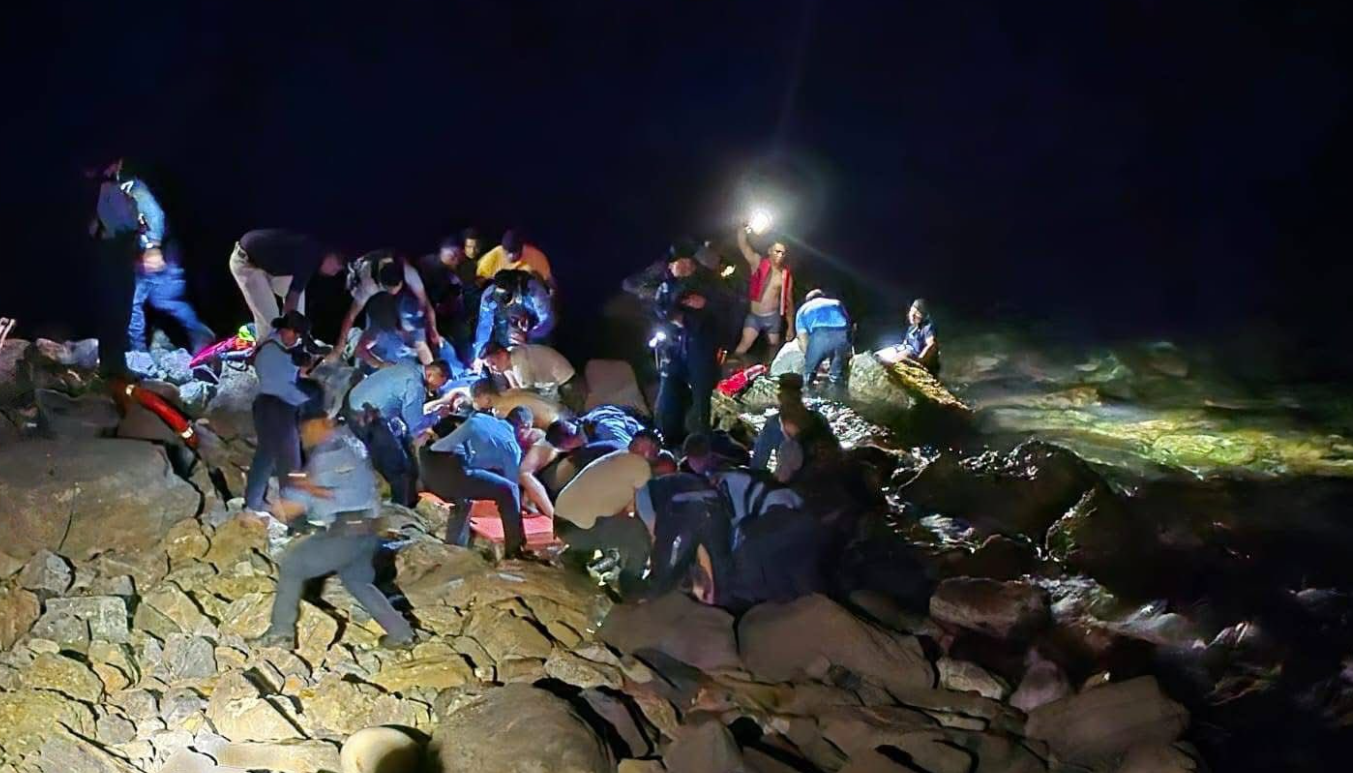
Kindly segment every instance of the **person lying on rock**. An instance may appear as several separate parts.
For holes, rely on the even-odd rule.
[[[644,424],[620,406],[601,405],[573,420],[561,419],[554,421],[547,429],[545,439],[549,444],[563,453],[569,454],[578,469],[607,454],[627,448],[636,436],[646,431]]]
[[[373,560],[383,541],[379,531],[379,503],[374,469],[362,443],[347,429],[312,407],[301,416],[300,435],[308,456],[303,478],[293,480],[283,491],[283,499],[272,508],[273,515],[288,522],[302,517],[320,530],[290,546],[280,561],[278,586],[269,629],[255,644],[292,649],[295,645],[295,629],[303,585],[311,579],[336,573],[346,589],[387,632],[379,641],[383,647],[404,647],[414,643],[413,629],[373,582],[375,575]]]
[[[571,415],[567,408],[530,390],[518,389],[499,390],[491,378],[482,378],[472,384],[470,389],[473,405],[477,410],[491,412],[500,417],[505,417],[514,407],[523,406],[531,409],[536,428],[547,429],[553,422]]]
[[[746,465],[750,459],[746,449],[739,445],[725,432],[718,431],[708,434],[694,434],[687,437],[682,448],[683,457],[680,466],[682,472],[706,476],[716,472]]]
[[[939,346],[934,325],[929,313],[927,302],[923,299],[916,299],[911,305],[908,312],[908,329],[902,342],[881,349],[874,355],[882,362],[889,365],[905,362],[917,365],[936,375],[940,371]]]
[[[466,545],[469,539],[469,509],[472,500],[486,500],[495,502],[503,524],[506,557],[521,557],[525,544],[519,477],[523,451],[517,436],[518,427],[488,412],[473,412],[449,435],[420,450],[419,459],[424,487],[442,499],[452,503],[455,509],[448,523],[446,542],[456,545]],[[517,413],[519,422],[525,417]]]
[[[508,412],[507,421],[514,426],[517,439],[522,451],[522,459],[518,475],[518,482],[527,504],[538,514],[553,518],[556,510],[545,486],[535,474],[555,460],[558,452],[545,441],[545,432],[533,426],[534,420],[529,407],[519,406]]]

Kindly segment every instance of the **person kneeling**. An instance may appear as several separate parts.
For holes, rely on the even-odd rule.
[[[385,647],[403,647],[414,643],[413,629],[373,582],[375,577],[373,560],[383,541],[378,528],[379,515],[375,473],[364,447],[347,428],[338,425],[320,411],[305,413],[300,426],[301,441],[308,455],[303,478],[288,485],[272,513],[287,522],[302,516],[321,530],[291,546],[280,560],[278,587],[269,629],[257,642],[261,645],[294,648],[296,624],[303,585],[311,579],[336,573],[346,589],[386,631],[379,644]]]

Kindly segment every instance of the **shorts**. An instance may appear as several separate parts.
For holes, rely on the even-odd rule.
[[[784,330],[784,320],[782,315],[778,313],[763,315],[749,313],[744,320],[744,328],[772,335],[778,335]]]

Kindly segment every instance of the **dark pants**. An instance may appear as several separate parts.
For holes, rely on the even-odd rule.
[[[649,593],[654,596],[662,595],[677,588],[696,563],[697,548],[703,545],[710,559],[716,594],[716,603],[721,603],[725,590],[723,586],[732,575],[731,538],[728,513],[718,498],[703,498],[690,501],[673,501],[663,510],[656,514],[649,581]]]
[[[152,273],[138,272],[136,276],[135,290],[127,333],[131,349],[135,351],[145,351],[147,347],[147,336],[145,306],[149,306],[173,318],[183,329],[190,339],[191,352],[195,353],[212,343],[214,336],[211,330],[202,323],[186,299],[186,284],[181,266],[170,264],[161,271]]]
[[[257,440],[256,450],[246,478],[245,507],[252,510],[262,510],[269,480],[275,475],[283,482],[289,474],[301,467],[300,443],[297,422],[297,408],[272,395],[259,395],[254,401],[252,410]]]
[[[418,456],[424,485],[432,493],[454,505],[454,511],[448,524],[446,539],[449,544],[466,545],[469,539],[469,512],[471,500],[489,500],[496,504],[503,523],[506,553],[512,554],[521,550],[525,543],[525,537],[520,504],[521,496],[518,482],[504,476],[500,472],[466,467],[464,460],[457,454],[436,453],[425,447]]]
[[[368,449],[373,465],[390,486],[393,502],[408,507],[413,507],[417,502],[417,488],[418,472],[414,457],[410,452],[407,437],[394,431],[389,422],[378,415],[367,416],[364,412],[354,411],[348,414],[348,422],[354,433]]]
[[[615,550],[619,555],[620,569],[619,585],[622,593],[635,587],[643,577],[651,550],[651,538],[646,527],[639,518],[621,515],[598,518],[591,528],[584,529],[560,518],[554,521],[555,535],[568,546],[570,552],[585,560],[590,558],[595,551]]]
[[[845,385],[847,367],[851,356],[851,347],[848,331],[842,328],[827,328],[816,330],[808,334],[804,365],[803,378],[805,388],[813,383],[818,369],[824,360],[831,359],[829,379],[834,386]]]
[[[768,417],[756,439],[753,449],[750,467],[755,470],[767,470],[769,465],[770,455],[779,448],[784,439],[784,435],[779,415]]]
[[[708,434],[710,428],[712,393],[717,383],[718,367],[712,352],[706,357],[702,351],[701,356],[694,360],[672,362],[663,372],[656,401],[656,421],[665,441],[670,445],[678,444],[690,433]]]
[[[830,533],[811,515],[802,511],[774,510],[762,514],[744,527],[740,544],[734,555],[733,570],[720,588],[721,603],[736,611],[767,601],[782,602],[826,590],[828,566],[824,559],[832,542]]]
[[[270,634],[294,635],[302,589],[307,580],[336,573],[346,589],[362,606],[392,637],[402,640],[410,639],[413,633],[410,625],[373,583],[375,576],[373,560],[382,543],[381,537],[373,532],[372,521],[361,515],[340,515],[334,524],[311,536],[305,537],[289,548],[280,560],[278,585],[269,630]]]
[[[100,240],[96,274],[97,279],[98,339],[100,373],[106,377],[126,376],[126,354],[128,346],[128,328],[133,298],[135,294],[135,265],[139,255],[138,234],[130,233],[109,239]]]

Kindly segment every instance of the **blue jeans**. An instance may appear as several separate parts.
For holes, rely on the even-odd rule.
[[[804,386],[808,387],[812,384],[818,369],[824,360],[831,358],[829,380],[834,385],[844,385],[846,376],[846,370],[852,350],[848,332],[845,328],[822,328],[808,333],[803,375]]]
[[[138,271],[127,334],[131,351],[145,351],[147,347],[147,333],[144,306],[149,305],[155,309],[170,316],[178,322],[189,337],[191,350],[195,353],[210,344],[214,338],[212,331],[203,324],[185,298],[186,286],[181,266],[169,264],[162,271],[151,273]]]
[[[460,545],[468,544],[470,534],[469,523],[469,508],[472,500],[487,500],[496,503],[503,525],[505,550],[509,555],[525,547],[525,536],[521,510],[521,494],[518,482],[496,471],[468,467],[462,457],[453,453],[437,453],[425,447],[419,453],[419,461],[424,487],[445,501],[451,502],[456,508],[448,522],[446,540],[449,544]]]

